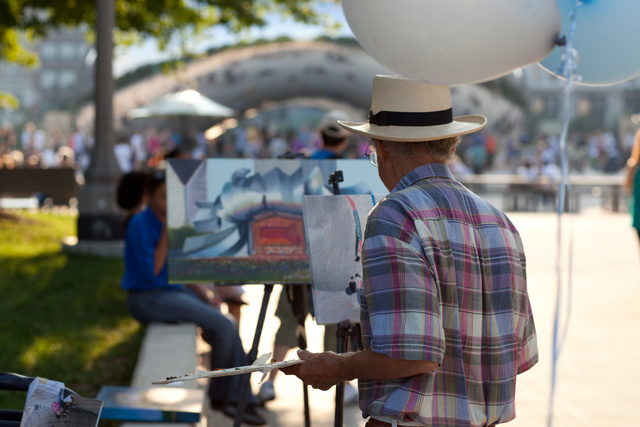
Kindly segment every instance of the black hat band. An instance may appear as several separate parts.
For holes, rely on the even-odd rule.
[[[381,111],[374,115],[370,109],[369,115],[369,123],[378,126],[393,126],[416,127],[436,126],[451,123],[453,120],[453,113],[452,108],[445,110],[430,112],[403,112]]]

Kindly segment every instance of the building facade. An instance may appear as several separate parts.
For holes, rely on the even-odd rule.
[[[42,125],[48,112],[68,112],[70,117],[74,109],[91,97],[94,81],[95,48],[88,41],[86,28],[72,29],[53,30],[44,38],[37,41],[30,48],[39,54],[40,66],[31,69],[4,61],[0,61],[0,91],[14,95],[20,102],[20,107],[17,111],[0,110],[0,124],[9,122],[15,127],[20,127],[29,120]]]

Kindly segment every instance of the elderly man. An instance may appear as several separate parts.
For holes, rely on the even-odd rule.
[[[516,376],[532,367],[538,359],[535,329],[526,286],[525,257],[520,236],[505,214],[489,204],[456,181],[446,165],[462,135],[481,130],[487,119],[477,115],[453,117],[449,88],[409,80],[400,76],[375,76],[369,123],[340,122],[347,130],[371,138],[370,159],[378,168],[380,178],[391,193],[374,207],[367,220],[362,252],[363,288],[359,291],[364,350],[346,354],[298,352],[304,363],[284,370],[288,374],[294,374],[315,388],[326,389],[342,381],[358,379],[360,407],[369,427],[389,426],[490,426],[510,421],[515,417],[515,394]]]

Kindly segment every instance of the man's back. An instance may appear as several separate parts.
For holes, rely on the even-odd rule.
[[[361,402],[365,402],[364,415],[397,417],[434,426],[480,426],[509,421],[514,417],[515,377],[537,363],[537,351],[533,321],[526,289],[525,257],[519,235],[505,215],[455,181],[445,165],[434,163],[417,168],[403,179],[389,196],[375,207],[368,218],[363,248],[363,277],[364,291],[361,296],[363,337],[366,347],[396,359],[429,360],[442,364],[434,373],[391,381],[360,381]]]

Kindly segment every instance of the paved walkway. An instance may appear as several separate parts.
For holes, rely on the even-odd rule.
[[[571,272],[573,283],[568,334],[558,363],[553,425],[561,427],[584,426],[640,426],[637,412],[640,405],[640,372],[638,368],[640,345],[640,258],[637,237],[626,214],[613,214],[594,209],[575,215],[565,215],[563,222],[563,253],[560,264],[565,277]],[[529,290],[537,326],[540,357],[539,364],[519,378],[517,389],[517,419],[507,425],[515,427],[542,427],[547,425],[548,405],[551,386],[551,359],[552,331],[557,284],[556,263],[557,215],[514,213],[509,216],[522,234],[528,261]],[[267,404],[265,414],[271,427],[298,427],[304,425],[301,383],[295,378],[280,374],[275,382],[278,399]],[[334,392],[311,391],[311,426],[328,427],[334,425]],[[262,286],[245,286],[248,306],[243,308],[241,332],[246,348],[251,344],[263,290]],[[272,296],[264,332],[259,347],[260,354],[270,351],[278,321],[273,315],[279,290],[277,286]],[[346,407],[344,419],[344,427],[358,427],[365,425],[356,407]],[[309,346],[311,350],[321,350],[321,328],[308,321]],[[233,421],[217,413],[212,413],[208,421],[209,426],[231,426]],[[570,270],[566,255],[569,242],[573,243],[573,264]],[[563,321],[566,321],[568,295],[563,291]],[[260,375],[252,374],[252,386],[257,392]],[[297,357],[292,351],[287,358]]]

